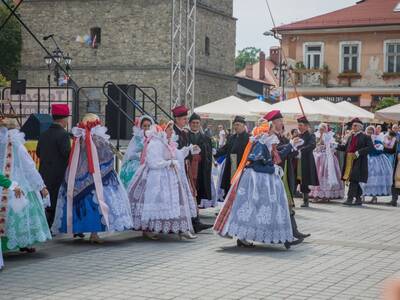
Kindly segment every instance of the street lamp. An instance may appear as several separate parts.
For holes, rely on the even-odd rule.
[[[50,114],[51,98],[51,66],[53,59],[51,56],[45,56],[44,59],[46,64],[48,68],[48,74],[47,78],[48,88],[48,110]],[[38,101],[38,111],[40,114],[40,101]]]
[[[275,76],[279,81],[279,86],[282,86],[282,95],[285,95],[285,88],[286,74],[287,72],[292,70],[291,65],[288,69],[286,62],[282,62],[278,65],[280,66],[275,66],[273,69],[273,73]]]

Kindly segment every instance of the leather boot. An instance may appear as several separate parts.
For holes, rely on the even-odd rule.
[[[304,193],[303,196],[303,205],[302,203],[301,207],[308,208],[309,206],[309,198],[308,194]]]
[[[392,199],[389,204],[390,205],[394,207],[397,207],[398,195],[398,190],[394,187],[392,187]]]
[[[356,200],[354,204],[356,206],[362,206],[362,201],[361,197],[356,197]]]
[[[201,223],[199,216],[192,218],[192,222],[193,228],[195,233],[198,233],[204,230],[211,228],[214,225],[210,225]]]
[[[296,239],[303,239],[308,237],[312,234],[304,234],[298,231],[298,229],[297,224],[295,219],[294,214],[292,214],[290,215],[291,223],[292,227],[293,235]]]
[[[346,201],[341,204],[351,206],[353,205],[353,198],[349,197],[348,197]]]

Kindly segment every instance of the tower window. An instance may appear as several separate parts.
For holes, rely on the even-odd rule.
[[[205,54],[206,56],[210,56],[210,39],[209,37],[205,37]]]

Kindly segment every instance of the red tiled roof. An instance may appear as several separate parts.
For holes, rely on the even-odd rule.
[[[391,25],[400,25],[400,12],[395,11],[396,6],[400,4],[400,0],[361,0],[355,5],[329,13],[307,19],[289,24],[276,27],[274,30],[279,31],[297,30],[318,29],[335,28],[372,26]]]
[[[271,85],[276,86],[278,86],[278,81],[274,75],[273,73],[273,69],[275,65],[271,60],[267,59],[265,61],[265,79],[260,79],[260,63],[258,62],[252,65],[253,67],[253,74],[252,78],[247,77],[246,74],[246,69],[244,69],[236,74],[235,76],[238,77],[245,78],[245,79],[257,81],[262,83]]]

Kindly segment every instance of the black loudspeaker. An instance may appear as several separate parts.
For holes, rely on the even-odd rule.
[[[23,125],[20,130],[25,133],[25,136],[26,140],[38,140],[41,134],[49,128],[53,122],[51,115],[45,114],[31,114],[27,120]]]
[[[18,79],[16,80],[11,80],[11,95],[25,95],[26,93],[26,80],[24,79]]]
[[[111,137],[111,139],[118,139],[118,115],[119,111],[117,107],[109,100],[108,101],[106,107],[106,116],[105,118],[106,122],[106,126],[108,129],[108,133]],[[116,87],[112,85],[108,87],[108,95],[115,101],[116,105],[120,99],[120,105],[123,111],[124,111],[130,116],[134,116],[133,107],[123,94],[122,95]],[[120,113],[120,123],[119,139],[130,139],[132,135],[132,125],[130,121],[126,118],[124,114]],[[118,85],[118,87],[127,93],[128,85]]]
[[[94,48],[97,48],[101,43],[101,28],[99,27],[93,27],[91,28],[90,29],[90,36],[92,41],[94,41],[93,44]]]

